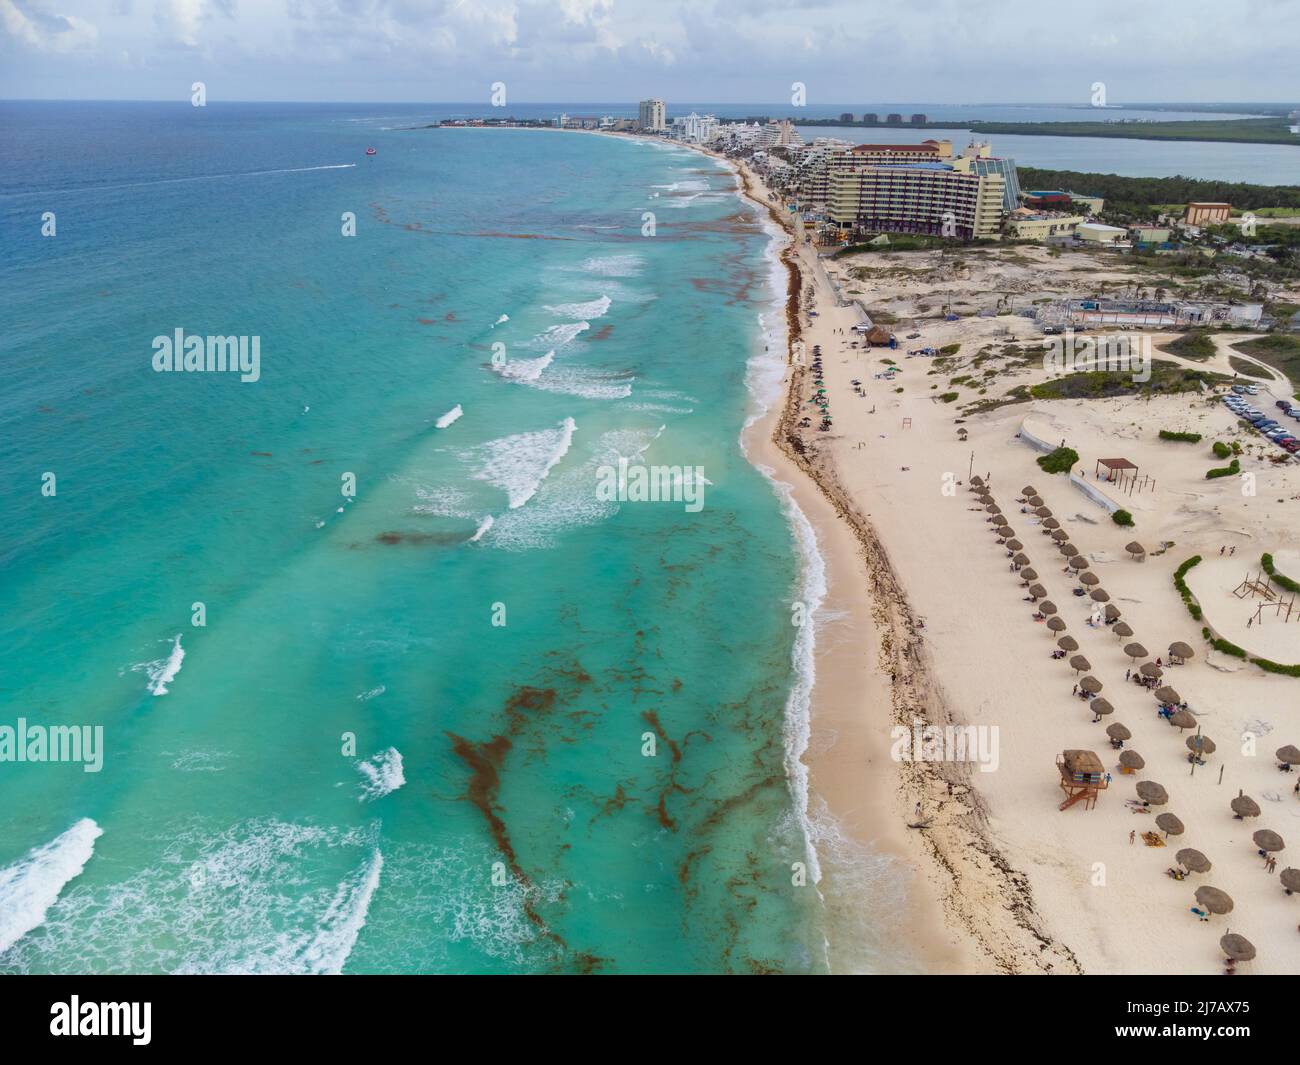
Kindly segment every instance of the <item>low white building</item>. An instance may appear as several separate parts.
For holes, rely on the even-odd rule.
[[[1125,241],[1128,234],[1124,228],[1091,222],[1085,222],[1077,227],[1075,234],[1079,239],[1089,243],[1104,244],[1113,244]]]

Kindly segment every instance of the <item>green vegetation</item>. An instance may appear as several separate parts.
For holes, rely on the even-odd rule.
[[[956,400],[959,394],[958,392],[947,392],[940,395],[939,398],[946,403],[950,403]]]
[[[1220,441],[1216,441],[1212,446],[1212,450],[1215,456],[1221,460],[1229,458],[1233,453],[1231,448],[1226,444]]]
[[[1273,558],[1270,553],[1264,553],[1261,557],[1261,565],[1265,572],[1283,589],[1295,593],[1300,592],[1300,583],[1281,573],[1276,570]]]
[[[1216,348],[1211,337],[1213,331],[1208,329],[1191,329],[1169,342],[1157,345],[1158,349],[1169,354],[1196,360],[1206,359],[1216,355]]]
[[[1200,393],[1202,381],[1209,385],[1230,383],[1230,379],[1226,375],[1198,370],[1157,359],[1152,361],[1150,380],[1144,383],[1134,381],[1131,373],[1116,371],[1096,371],[1072,374],[1050,379],[1030,388],[1033,399],[1105,398],[1114,396],[1147,392],[1154,394],[1173,394],[1190,391]]]
[[[1252,658],[1251,661],[1265,671],[1295,677],[1300,677],[1300,664],[1290,665],[1279,664],[1263,658]]]
[[[1124,527],[1130,527],[1134,525],[1134,519],[1130,512],[1123,509],[1119,509],[1112,513],[1112,519],[1115,524]]]
[[[1236,350],[1256,358],[1281,372],[1293,381],[1300,380],[1300,336],[1292,334],[1271,334],[1250,340],[1231,345]]]
[[[960,343],[954,343],[940,348],[939,351],[940,355],[949,356],[957,354],[961,347]]]
[[[1238,474],[1240,471],[1240,463],[1239,459],[1234,458],[1227,467],[1213,468],[1207,471],[1205,475],[1206,479],[1215,479]]]
[[[1228,202],[1241,211],[1272,207],[1300,208],[1300,185],[1274,186],[1188,178],[1180,176],[1163,178],[1131,178],[1118,175],[1019,167],[1018,172],[1021,187],[1029,189],[1062,189],[1106,198],[1108,208],[1128,209],[1155,218],[1160,205],[1194,202]]]
[[[1161,429],[1158,435],[1161,440],[1195,443],[1200,442],[1202,438],[1201,434],[1197,433],[1172,431]]]
[[[1243,659],[1247,657],[1247,651],[1224,639],[1214,636],[1208,627],[1202,630],[1203,635],[1213,648],[1223,653]]]
[[[1092,137],[1153,140],[1204,141],[1219,141],[1300,145],[1300,137],[1290,132],[1290,124],[1282,117],[1267,118],[1177,121],[996,122],[976,122],[968,125],[972,132],[980,135],[993,134],[1018,134],[1048,136]],[[1027,187],[1052,187],[1032,185]]]
[[[1046,472],[1052,474],[1066,472],[1068,473],[1079,460],[1077,452],[1067,447],[1059,447],[1053,451],[1038,458],[1036,463]]]
[[[1202,618],[1202,611],[1184,580],[1185,574],[1202,561],[1201,556],[1196,555],[1183,562],[1175,572],[1173,579],[1175,586],[1193,618],[1199,622]]]
[[[1270,375],[1256,364],[1236,355],[1230,355],[1229,360],[1229,365],[1238,375],[1254,380],[1265,381],[1271,379]]]

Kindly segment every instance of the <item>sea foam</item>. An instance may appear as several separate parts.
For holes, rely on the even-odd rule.
[[[362,790],[358,801],[373,801],[401,788],[405,783],[402,755],[395,747],[390,747],[368,759],[356,763],[356,768],[363,778]]]
[[[437,419],[435,423],[436,428],[441,429],[447,428],[462,417],[464,413],[461,404],[457,405]]]
[[[177,634],[174,639],[173,647],[167,658],[154,661],[145,667],[149,678],[148,689],[155,697],[167,694],[169,685],[181,669],[185,653],[181,645],[181,634]]]
[[[66,884],[80,875],[93,853],[94,842],[103,832],[92,819],[83,818],[50,842],[32,849],[23,859],[0,870],[0,954],[29,932],[42,924],[50,907],[54,904]]]
[[[476,479],[487,481],[507,493],[509,509],[522,508],[536,493],[550,472],[563,458],[570,448],[576,424],[572,417],[565,419],[557,428],[517,434],[488,442],[475,451],[483,460],[481,469],[473,475]]]

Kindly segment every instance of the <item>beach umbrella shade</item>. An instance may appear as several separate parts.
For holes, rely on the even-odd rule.
[[[1189,750],[1195,753],[1206,755],[1211,755],[1217,750],[1217,746],[1212,739],[1206,736],[1200,735],[1186,737],[1185,743]]]
[[[1177,704],[1183,702],[1178,692],[1170,686],[1162,686],[1156,690],[1154,694],[1156,699],[1163,704]]]
[[[1112,604],[1108,604],[1105,609],[1104,616],[1107,621],[1114,621],[1120,618],[1123,614],[1118,607]]]
[[[1029,565],[1030,559],[1022,552],[1015,555],[1011,561],[1017,566]]]
[[[1090,592],[1090,597],[1094,602],[1104,603],[1108,602],[1110,598],[1108,593],[1104,589],[1096,588]]]
[[[1262,829],[1255,832],[1252,838],[1255,844],[1262,850],[1269,852],[1277,852],[1283,850],[1285,846],[1284,842],[1278,833],[1267,829]]]
[[[1165,805],[1168,801],[1168,795],[1163,786],[1153,781],[1141,781],[1136,786],[1137,796],[1149,805]]]
[[[1239,791],[1239,795],[1229,802],[1232,812],[1239,818],[1260,816],[1260,807],[1252,798]]]
[[[1045,506],[1044,500],[1035,493],[1028,496],[1026,501],[1029,506],[1035,508]]]
[[[1201,852],[1193,848],[1185,848],[1177,852],[1176,861],[1188,871],[1201,873],[1208,872],[1212,867],[1210,860]]]
[[[1139,672],[1144,676],[1151,678],[1159,679],[1163,674],[1163,670],[1152,662],[1147,662],[1140,667]]]
[[[993,514],[1001,514],[1001,509],[999,505],[995,503],[990,503],[985,508],[986,512]]]
[[[1066,635],[1061,637],[1056,641],[1059,648],[1067,652],[1073,652],[1078,650],[1079,646],[1076,640],[1072,636]]]
[[[1051,510],[1045,506],[1038,506],[1034,511],[1035,515],[1041,518],[1050,518],[1052,514]]]
[[[1145,647],[1141,644],[1137,642],[1131,642],[1124,647],[1124,653],[1134,660],[1147,657],[1148,653]]]
[[[1124,621],[1119,621],[1114,627],[1113,632],[1122,639],[1133,636],[1133,629]]]
[[[1005,539],[1008,539],[1014,536],[1014,530],[1008,525],[1002,525],[995,528],[997,535]]]
[[[1059,529],[1054,529],[1050,535],[1053,540],[1059,544],[1068,541],[1069,537],[1065,530]]]
[[[1121,723],[1117,722],[1107,726],[1106,734],[1112,739],[1121,742],[1128,741],[1131,737],[1131,731]]]
[[[1094,573],[1088,572],[1082,572],[1079,578],[1082,583],[1089,586],[1096,586],[1100,584],[1100,579]],[[1082,562],[1086,565],[1086,560],[1082,560],[1081,556],[1075,556]],[[1070,565],[1074,565],[1073,560]],[[1078,568],[1082,569],[1084,567],[1080,566]]]
[[[1098,697],[1090,701],[1089,708],[1098,718],[1110,715],[1113,711],[1113,707],[1106,699]]]
[[[1032,584],[1028,590],[1031,598],[1037,599],[1046,596],[1047,593],[1045,588],[1040,584]]]
[[[1230,913],[1234,905],[1230,896],[1222,890],[1208,886],[1204,886],[1197,889],[1195,893],[1195,898],[1198,903],[1211,913],[1220,915]]]
[[[1053,632],[1063,632],[1066,628],[1066,623],[1058,616],[1054,616],[1049,618],[1046,624],[1048,629]]]
[[[1141,544],[1135,541],[1128,544],[1125,549],[1126,551],[1135,556],[1145,555],[1145,550]]]
[[[1282,871],[1280,875],[1281,883],[1288,894],[1296,892],[1300,892],[1300,870],[1293,868],[1287,868]]]
[[[1169,654],[1173,657],[1184,659],[1194,657],[1194,651],[1192,647],[1186,643],[1179,641],[1171,644],[1169,648]]]
[[[1090,694],[1097,694],[1103,689],[1103,683],[1093,676],[1089,675],[1084,677],[1079,683],[1080,688],[1084,691]]]
[[[1119,761],[1121,766],[1126,769],[1137,771],[1142,770],[1145,766],[1145,762],[1141,755],[1132,750],[1126,750],[1121,753]]]
[[[1068,565],[1072,568],[1078,570],[1084,570],[1088,568],[1090,564],[1088,560],[1081,555],[1076,554],[1070,557]]]
[[[1165,812],[1157,816],[1156,820],[1156,824],[1159,829],[1165,832],[1167,839],[1169,835],[1179,835],[1183,834],[1185,830],[1185,826],[1177,816],[1169,812]]]
[[[1058,520],[1053,517],[1048,517],[1042,524],[1043,528],[1050,530],[1059,530],[1060,524]]]
[[[1015,552],[1019,552],[1024,546],[1022,542],[1014,538],[1007,541],[1006,545],[1008,549]]]
[[[996,501],[994,496],[986,490],[980,490],[977,495],[977,501],[983,504],[988,504],[993,503]]]
[[[1045,615],[1049,615],[1056,614],[1058,611],[1056,606],[1051,600],[1043,600],[1038,606],[1039,611]]]
[[[1250,961],[1256,957],[1256,950],[1253,944],[1242,935],[1234,933],[1223,935],[1220,940],[1221,949],[1229,961]]]
[[[1187,728],[1196,727],[1197,723],[1195,716],[1188,711],[1180,711],[1171,715],[1168,722],[1173,726],[1182,730]]]
[[[1091,667],[1087,658],[1079,653],[1070,658],[1069,663],[1072,669],[1078,672],[1087,672]]]
[[[1019,573],[1019,575],[1027,584],[1038,580],[1038,573],[1031,567],[1024,567]]]
[[[1059,548],[1061,554],[1067,557],[1073,557],[1079,554],[1078,548],[1069,543],[1062,543]]]
[[[1037,495],[1036,490],[1032,485],[1028,485],[1022,488],[1021,493],[1026,497],[1033,497]]]
[[[1293,745],[1287,745],[1278,749],[1275,753],[1278,760],[1281,763],[1289,765],[1300,763],[1300,749]]]
[[[985,483],[984,479],[979,475],[975,475],[970,478],[971,485],[976,486],[983,486]]]

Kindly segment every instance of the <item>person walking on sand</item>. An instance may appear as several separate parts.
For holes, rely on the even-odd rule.
[[[1235,555],[1235,546],[1236,545],[1232,546],[1229,552],[1229,557]]]
[[[1135,837],[1136,835],[1135,830],[1131,830],[1129,836],[1129,842],[1132,846],[1135,842]]]
[[[1072,690],[1072,695],[1077,696],[1079,692],[1079,684],[1075,683]]]
[[[1223,556],[1226,550],[1226,544],[1225,546],[1221,546],[1220,555]]]
[[[1126,669],[1126,673],[1125,682],[1129,682],[1131,678],[1131,669]]]
[[[922,813],[922,805],[919,800],[915,805],[915,809],[914,811],[916,819],[920,820]]]

